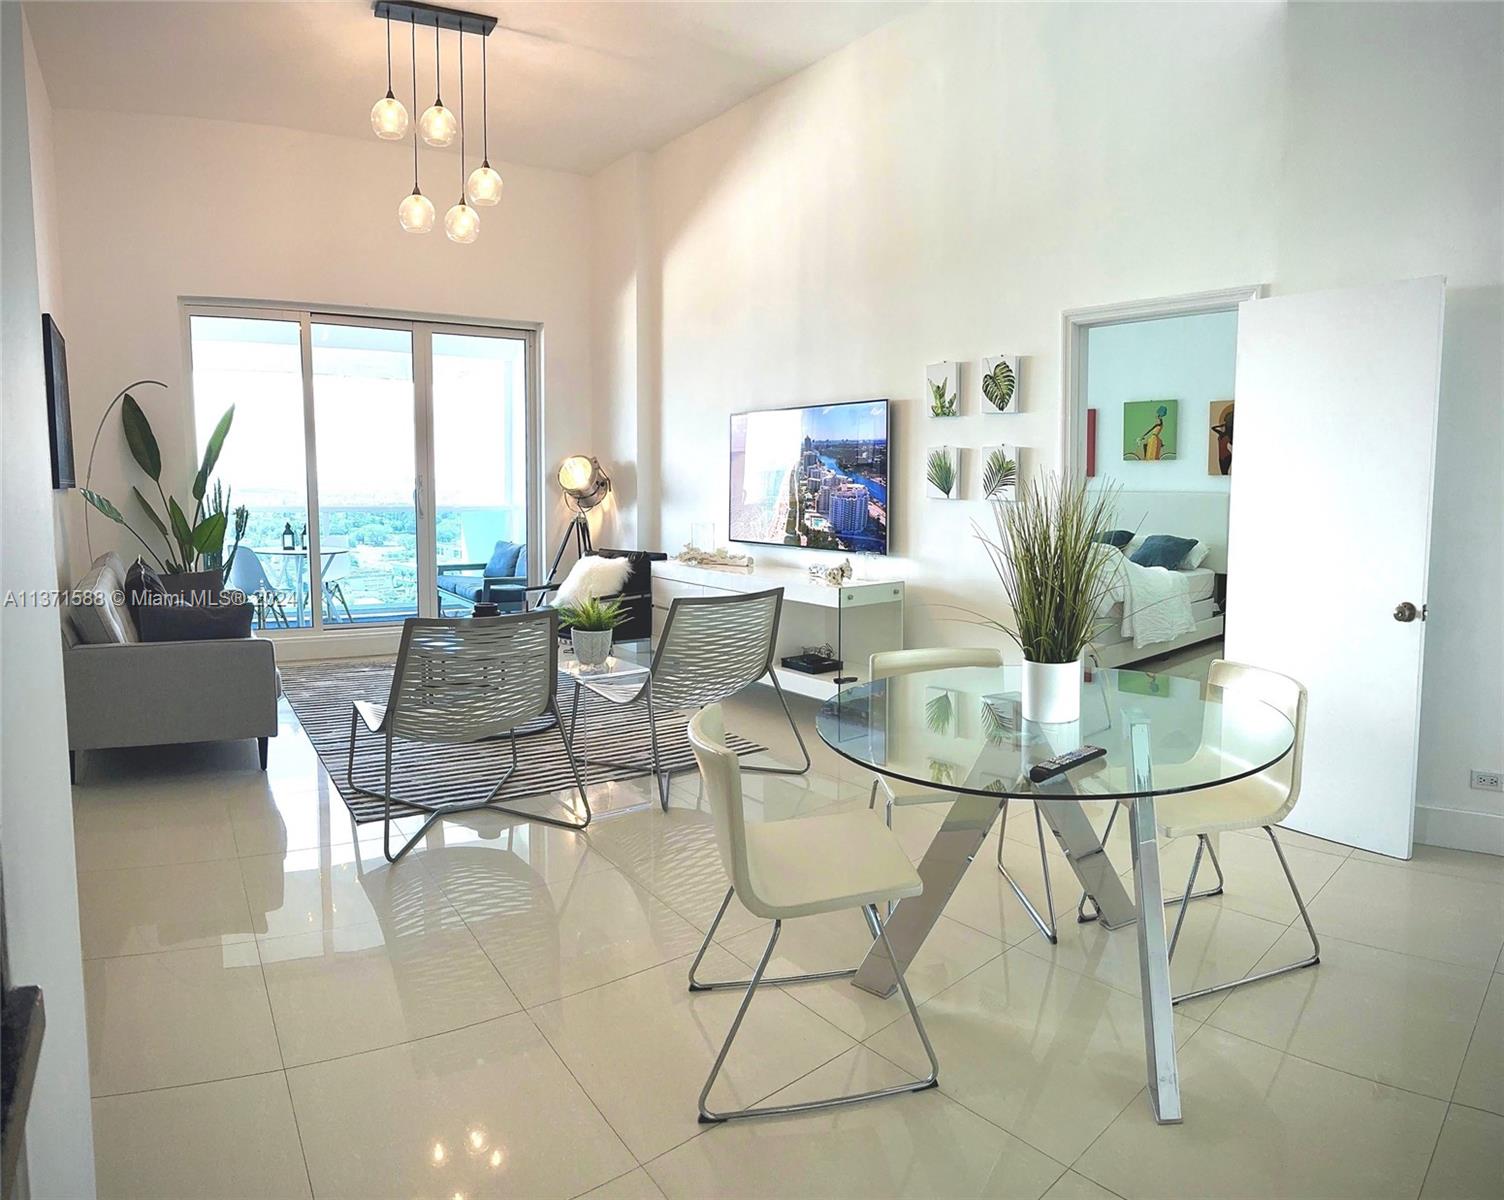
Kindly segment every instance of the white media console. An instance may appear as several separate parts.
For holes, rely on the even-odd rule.
[[[780,685],[788,692],[824,700],[838,691],[834,674],[812,675],[777,666],[778,659],[827,643],[845,663],[841,676],[866,682],[869,656],[874,652],[902,648],[904,585],[901,581],[849,581],[839,588],[815,581],[800,567],[765,567],[749,573],[689,565],[672,560],[652,564],[653,635],[656,642],[675,598],[748,593],[783,587],[784,597],[774,665]]]

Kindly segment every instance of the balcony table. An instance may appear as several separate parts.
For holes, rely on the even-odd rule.
[[[1254,697],[1188,679],[1125,670],[1087,670],[1083,681],[1080,720],[1063,726],[1024,722],[1018,713],[1023,670],[1011,666],[919,672],[849,687],[825,703],[815,718],[818,735],[834,752],[883,776],[936,789],[936,802],[949,802],[949,811],[917,868],[926,886],[922,895],[900,901],[885,924],[894,952],[906,968],[931,930],[994,822],[1004,798],[1035,801],[1107,930],[1137,924],[1149,1092],[1156,1121],[1178,1123],[1181,1112],[1154,797],[1208,789],[1262,771],[1282,759],[1292,749],[1295,730],[1283,714]],[[1136,901],[1131,901],[1081,803],[1103,800],[1128,802]],[[1028,770],[1039,761],[1086,745],[1103,746],[1107,755],[1041,784],[1031,784]],[[878,941],[870,950],[852,984],[884,997],[895,988],[895,974]]]
[[[308,547],[287,548],[276,545],[250,547],[258,557],[264,560],[272,557],[280,562],[278,583],[287,584],[293,592],[297,609],[297,626],[302,627],[304,607],[308,600],[308,575],[309,551]],[[349,547],[322,549],[323,572],[327,573],[330,567],[339,556],[350,553]]]

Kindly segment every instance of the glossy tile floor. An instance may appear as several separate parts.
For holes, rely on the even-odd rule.
[[[1071,921],[1075,892],[1063,858],[1049,856],[1063,927],[1058,948],[1041,939],[994,869],[995,829],[910,974],[942,1064],[941,1089],[822,1114],[704,1128],[695,1122],[695,1098],[739,997],[685,991],[685,971],[725,888],[695,777],[679,776],[667,815],[635,783],[597,788],[598,819],[585,836],[490,816],[446,823],[396,868],[381,859],[378,826],[355,830],[290,710],[263,776],[248,745],[86,755],[75,800],[98,1172],[101,1197],[764,1197],[1398,1197],[1500,1197],[1504,1185],[1504,859],[1422,849],[1412,863],[1396,863],[1291,833],[1284,844],[1324,942],[1322,966],[1186,1006],[1178,1015],[1186,1123],[1155,1128],[1146,1103],[1135,938]],[[877,1086],[920,1067],[920,1050],[900,1007],[837,982],[763,992],[753,1006],[714,1102],[726,1107]],[[1242,834],[1223,837],[1226,895],[1193,905],[1173,968],[1177,988],[1238,975],[1303,954],[1297,915],[1266,841]],[[764,820],[866,803],[867,777],[817,748],[816,771],[801,779],[747,779]],[[853,964],[865,945],[856,913],[788,925],[774,971]],[[707,977],[743,976],[765,943],[764,923],[734,908],[704,966]],[[1043,880],[1028,812],[1013,811],[1005,836],[1010,866],[1037,897]],[[764,696],[731,705],[728,723],[777,748],[789,743]],[[899,811],[899,834],[917,857],[942,815],[931,805]],[[1189,846],[1167,847],[1167,874],[1183,879]],[[1108,849],[1126,869],[1126,847],[1115,835]]]

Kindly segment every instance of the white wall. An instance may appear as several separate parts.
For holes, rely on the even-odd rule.
[[[909,643],[979,642],[986,632],[942,620],[936,602],[1001,607],[996,583],[971,537],[970,520],[987,517],[982,505],[924,500],[920,450],[932,440],[921,397],[925,363],[1005,352],[1023,354],[1021,415],[1010,419],[1026,473],[1053,466],[1060,399],[1060,313],[1065,309],[1263,282],[1279,292],[1442,272],[1451,278],[1423,749],[1427,804],[1451,808],[1498,798],[1468,792],[1462,765],[1497,766],[1501,714],[1498,294],[1500,286],[1501,5],[1211,5],[1189,6],[936,5],[899,20],[664,147],[646,161],[653,239],[636,318],[639,424],[656,418],[660,473],[639,472],[638,513],[658,513],[661,544],[673,549],[695,519],[725,520],[727,415],[735,409],[876,396],[895,398],[894,572],[910,580]],[[995,439],[980,413],[946,424],[946,440],[973,448]],[[624,209],[596,206],[597,244],[623,237]],[[757,548],[760,561],[810,561],[810,554]],[[603,396],[620,386],[598,360]]]
[[[592,440],[588,181],[580,176],[497,163],[507,185],[501,206],[483,212],[482,236],[471,246],[454,245],[439,230],[421,237],[401,232],[395,206],[411,187],[411,147],[245,124],[59,109],[54,117],[71,389],[81,474],[100,414],[121,386],[140,378],[160,378],[170,389],[141,396],[177,478],[188,481],[192,456],[185,356],[179,310],[180,297],[242,298],[319,306],[375,308],[474,319],[543,322],[544,473],[551,482],[559,459]],[[93,486],[122,502],[136,476],[114,419],[101,442]],[[422,179],[441,214],[460,186],[457,155],[424,151]],[[83,569],[82,498],[74,494],[69,521],[73,570]],[[128,534],[95,517],[93,543],[129,551]],[[552,481],[544,502],[552,522],[549,551],[566,516]]]
[[[60,635],[56,607],[0,605],[0,847],[3,851],[9,965],[13,980],[42,986],[47,1024],[27,1128],[26,1161],[32,1196],[76,1200],[95,1195],[91,1113],[71,805],[67,774]],[[0,4],[0,119],[3,123],[0,203],[5,215],[0,227],[0,360],[0,593],[48,592],[56,586],[56,555],[40,327],[44,296],[38,276],[49,213],[34,207],[28,104],[35,98],[38,129],[46,130],[47,97],[26,68],[34,63],[19,4]],[[39,155],[36,197],[46,200],[46,164]]]

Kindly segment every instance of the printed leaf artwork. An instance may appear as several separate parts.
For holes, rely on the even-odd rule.
[[[958,411],[958,392],[953,392],[946,396],[949,389],[949,379],[943,377],[940,381],[929,381],[932,396],[931,405],[931,415],[939,417],[957,416]]]
[[[1017,462],[1008,455],[1004,447],[997,447],[989,451],[983,464],[982,485],[984,497],[988,499],[1004,498],[1017,483]]]
[[[999,358],[991,369],[983,372],[982,389],[985,398],[997,412],[1007,411],[1013,399],[1016,387],[1016,374],[1006,358]]]
[[[929,452],[927,463],[927,481],[946,498],[952,497],[956,483],[956,465],[949,448],[937,448]]]

